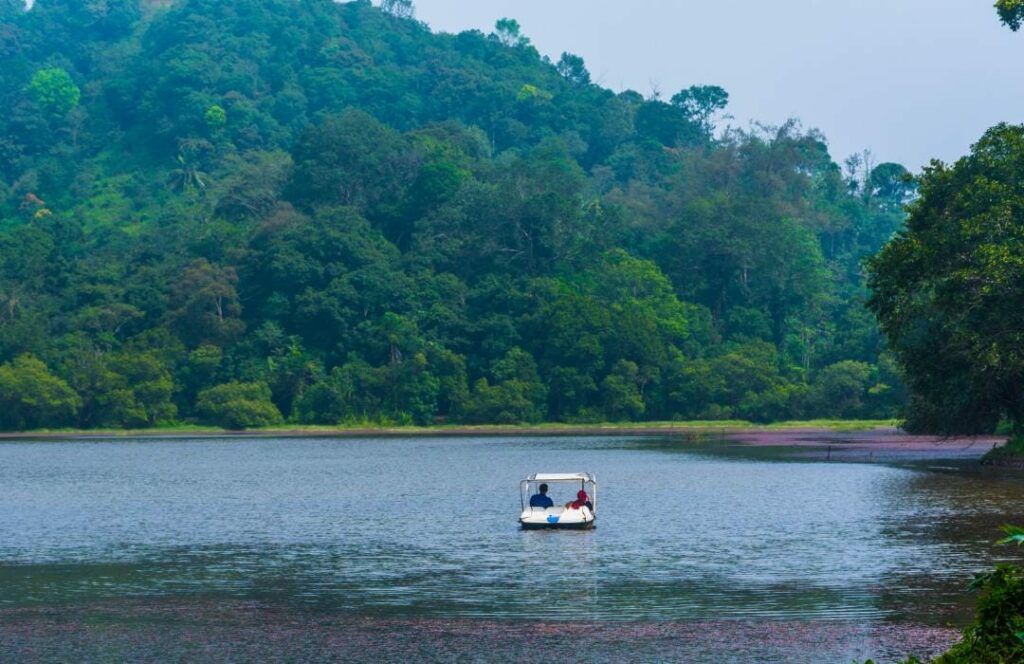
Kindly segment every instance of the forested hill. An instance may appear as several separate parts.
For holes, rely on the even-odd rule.
[[[892,416],[905,398],[873,318],[865,309],[861,262],[899,229],[912,185],[899,165],[833,161],[822,136],[793,124],[716,132],[728,95],[718,87],[700,86],[652,98],[593,85],[582,60],[566,53],[556,64],[538,54],[513,20],[501,20],[493,33],[436,34],[410,16],[408,2],[336,4],[328,0],[37,1],[30,12],[17,0],[0,0],[0,317],[0,428],[148,426],[184,420],[239,426],[277,423],[594,421],[655,419]]]

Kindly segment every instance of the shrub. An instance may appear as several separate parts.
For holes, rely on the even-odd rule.
[[[1024,661],[1024,572],[1016,565],[1003,563],[996,566],[994,570],[977,576],[971,584],[972,588],[981,590],[976,607],[974,620],[964,631],[963,638],[946,653],[936,660],[937,664],[972,664],[980,662],[990,662],[994,664]]]
[[[205,390],[198,395],[197,410],[204,421],[233,430],[240,430],[251,427],[270,426],[283,423],[283,419],[278,409],[271,401],[271,392],[269,386],[262,382],[250,383],[231,382]]]
[[[48,427],[57,427],[69,424],[81,405],[81,398],[65,381],[51,374],[43,362],[31,355],[22,355],[10,363],[0,366],[0,427],[12,430],[21,430]]]
[[[946,653],[935,660],[936,664],[972,664],[981,663],[1000,664],[1024,661],[1024,570],[1014,564],[1000,563],[992,571],[977,575],[969,588],[982,591],[976,605],[974,619],[964,630],[962,639]],[[1008,534],[998,544],[1024,543],[1024,529],[1012,526],[1004,526],[1003,531]],[[907,662],[917,662],[912,658]]]

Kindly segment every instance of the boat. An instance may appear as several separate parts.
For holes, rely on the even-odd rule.
[[[522,510],[519,520],[524,530],[549,529],[566,529],[583,530],[595,528],[597,497],[597,484],[595,474],[583,472],[581,473],[538,473],[530,475],[521,481],[520,488]],[[541,484],[548,484],[550,489],[560,489],[552,499],[556,501],[552,507],[535,507],[530,505],[530,497],[539,492]],[[579,490],[587,492],[587,504],[582,504],[577,507],[556,502],[559,497],[563,499],[570,498],[576,503]]]

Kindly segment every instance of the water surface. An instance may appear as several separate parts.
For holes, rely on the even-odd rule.
[[[811,462],[718,444],[695,444],[672,438],[519,438],[469,439],[167,439],[0,443],[0,617],[23,627],[45,613],[138,607],[253,606],[287,615],[351,621],[468,621],[469,629],[527,621],[571,625],[664,624],[823,625],[854,632],[903,625],[921,629],[964,621],[970,603],[964,584],[999,553],[990,546],[997,525],[1017,517],[1024,488],[1018,477],[980,477],[951,465]],[[588,532],[520,531],[518,480],[532,472],[574,472],[584,469],[598,474],[598,529]],[[553,490],[555,501],[570,499],[569,487]]]

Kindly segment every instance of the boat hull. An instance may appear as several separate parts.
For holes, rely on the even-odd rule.
[[[531,507],[522,513],[519,520],[524,530],[532,530],[559,529],[572,530],[584,530],[594,528],[595,516],[588,506],[584,506],[579,509],[571,509],[558,506],[544,509]]]
[[[592,520],[587,522],[565,523],[532,523],[523,521],[521,524],[523,530],[546,530],[550,529],[571,530],[589,530],[595,528],[595,521]]]

